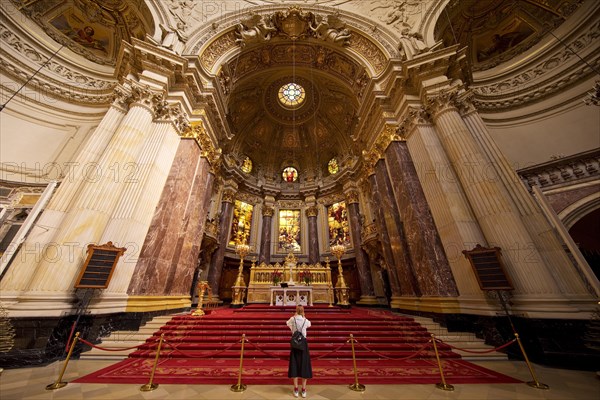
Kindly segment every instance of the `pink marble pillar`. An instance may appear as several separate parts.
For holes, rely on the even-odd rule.
[[[195,141],[190,139],[183,139],[180,144],[147,235],[128,290],[129,295],[180,295],[189,293],[195,270],[204,228],[205,219],[212,189],[213,177],[206,159],[201,157],[201,150]]]
[[[403,225],[414,275],[417,281],[420,293],[424,296],[440,296],[445,297],[458,295],[458,291],[430,210],[416,173],[414,165],[405,142],[392,141],[385,152],[385,159],[396,205]]]
[[[369,179],[374,199],[374,204],[378,205],[375,209],[376,222],[379,234],[380,232],[384,260],[387,267],[390,280],[390,287],[393,297],[402,296],[413,296],[417,295],[415,278],[412,274],[410,259],[408,255],[408,247],[402,230],[402,226],[393,197],[384,160],[379,160],[375,166],[375,174],[371,175]]]

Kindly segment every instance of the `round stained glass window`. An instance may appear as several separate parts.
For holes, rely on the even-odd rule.
[[[305,98],[305,91],[303,87],[298,84],[294,83],[287,83],[280,88],[278,94],[279,101],[286,107],[296,107],[302,104]]]
[[[298,178],[298,174],[297,170],[293,167],[288,167],[283,170],[282,175],[283,180],[287,182],[295,182]]]
[[[338,171],[339,173],[339,166],[336,158],[332,158],[328,163],[328,170],[330,174],[336,174]]]

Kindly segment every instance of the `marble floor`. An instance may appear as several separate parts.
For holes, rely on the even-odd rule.
[[[349,389],[347,384],[352,382],[342,382],[338,385],[309,385],[307,398],[316,400],[329,399],[358,399],[369,400],[424,399],[497,400],[511,399],[600,400],[600,379],[595,372],[577,371],[552,368],[533,364],[534,369],[539,381],[550,386],[549,390],[536,389],[524,384],[496,384],[492,385],[474,384],[455,385],[454,392],[439,390],[433,385],[367,385],[364,392],[356,392]],[[44,387],[55,382],[64,363],[58,362],[43,367],[4,370],[0,375],[0,399],[5,400],[46,399],[82,399],[89,400],[102,399],[166,399],[221,400],[254,399],[258,400],[293,399],[290,386],[274,386],[252,385],[242,392],[232,392],[229,385],[160,385],[155,391],[143,392],[139,390],[141,385],[103,384],[83,384],[71,383],[60,389],[49,391]],[[517,361],[480,361],[475,363],[524,381],[531,381],[531,375],[525,363]],[[116,362],[107,360],[73,360],[68,365],[62,381],[68,382]]]

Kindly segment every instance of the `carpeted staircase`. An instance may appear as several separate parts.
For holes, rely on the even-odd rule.
[[[271,307],[264,305],[249,305],[240,309],[220,308],[200,317],[189,315],[176,315],[162,325],[122,362],[78,380],[84,382],[144,383],[154,363],[159,338],[164,335],[155,377],[156,383],[233,383],[238,378],[242,338],[244,334],[243,371],[244,379],[255,384],[272,384],[287,383],[287,361],[289,354],[290,331],[285,323],[295,310],[291,307]],[[354,378],[350,334],[356,341],[354,345],[358,373],[364,383],[434,383],[440,380],[439,369],[432,345],[430,332],[412,317],[394,314],[388,311],[359,308],[346,309],[324,306],[306,307],[306,315],[312,322],[308,337],[314,374],[313,383],[333,383]],[[489,383],[516,382],[511,378],[498,374],[465,361],[445,343],[437,343],[446,377],[457,382]]]

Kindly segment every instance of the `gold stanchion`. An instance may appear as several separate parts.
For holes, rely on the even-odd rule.
[[[531,365],[524,348],[520,340],[518,333],[514,333],[515,336],[524,357],[526,363],[533,378],[533,381],[525,382],[530,386],[539,389],[548,390],[549,386],[545,384],[538,381],[533,368]]]
[[[46,385],[46,390],[55,390],[63,387],[67,385],[67,382],[62,382],[62,379],[75,346],[79,338],[80,332],[77,332],[74,338],[68,353],[61,371],[56,381],[52,384]]]
[[[436,341],[434,334],[431,334],[432,341],[437,361],[441,377],[442,382],[440,383],[436,383],[436,387],[439,389],[447,391],[454,391],[454,386],[446,383],[441,362],[437,348]]]
[[[164,332],[160,337],[159,343],[157,349],[156,355],[153,367],[151,373],[150,378],[148,383],[140,387],[140,391],[152,391],[156,389],[159,385],[152,382],[155,372],[160,354],[162,343],[164,339]]]
[[[361,392],[365,391],[365,386],[361,384],[358,382],[358,378],[355,353],[354,342],[353,334],[350,334],[350,339],[352,351],[353,365],[355,379],[355,383],[349,386],[350,389]]]
[[[236,392],[241,392],[246,390],[246,385],[241,383],[242,372],[243,360],[244,348],[245,338],[245,334],[243,334],[242,337],[241,348],[240,361],[239,370],[238,383],[234,385],[231,386],[230,390]]]

